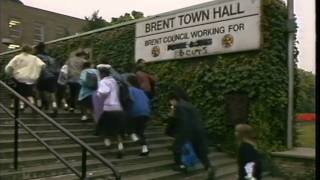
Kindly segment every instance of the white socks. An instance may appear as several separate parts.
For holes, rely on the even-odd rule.
[[[104,141],[104,143],[108,148],[111,144],[111,141],[110,140],[106,138]]]
[[[88,117],[85,115],[84,114],[81,118],[82,121],[84,121],[88,120]]]
[[[110,139],[106,138],[104,139],[104,143],[108,148],[111,144],[111,143]],[[121,142],[119,143],[118,144],[118,150],[121,151],[124,149],[123,143]]]
[[[124,143],[118,143],[118,150],[121,151],[124,149],[123,144]]]
[[[57,107],[57,103],[56,102],[52,102],[52,108],[56,109]]]
[[[21,100],[20,103],[20,109],[24,109],[24,107],[25,107],[23,102]]]
[[[142,153],[146,153],[149,152],[148,147],[145,145],[143,145],[142,148]]]
[[[37,102],[37,106],[40,107],[42,106],[42,101],[38,99]]]
[[[132,141],[137,142],[139,139],[135,133],[134,133],[130,135],[132,136],[131,137]]]

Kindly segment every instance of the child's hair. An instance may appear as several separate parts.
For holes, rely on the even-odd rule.
[[[170,88],[169,93],[169,99],[182,100],[187,101],[191,100],[190,99],[184,89],[183,90],[180,86],[174,85]]]
[[[32,51],[32,47],[30,45],[26,44],[24,44],[21,49],[22,52],[27,53],[31,53]]]
[[[98,70],[101,77],[106,77],[111,75],[111,73],[110,68],[102,67],[97,67]]]
[[[77,57],[86,57],[89,55],[84,51],[83,50],[78,52],[74,55]]]
[[[140,88],[140,87],[137,77],[134,75],[129,75],[127,79],[127,80],[131,86],[138,88]]]
[[[137,64],[140,64],[145,62],[145,60],[140,58],[140,59],[137,60]]]
[[[245,139],[248,140],[255,142],[256,137],[253,129],[250,125],[246,124],[237,124],[235,128],[236,132],[238,132],[238,136],[241,140],[241,141]]]
[[[45,43],[41,42],[39,42],[34,48],[37,54],[45,53],[45,47],[46,47]]]

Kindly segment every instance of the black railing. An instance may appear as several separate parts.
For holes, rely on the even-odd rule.
[[[87,165],[87,152],[92,153],[90,154],[100,161],[106,166],[111,169],[116,180],[121,180],[121,177],[119,173],[111,163],[84,142],[75,136],[73,134],[58,123],[31,103],[27,100],[2,81],[0,79],[0,86],[4,87],[9,93],[13,95],[15,99],[14,106],[14,114],[0,102],[0,108],[12,118],[14,119],[14,166],[15,170],[18,170],[18,161],[19,125],[24,129],[39,142],[58,159],[68,168],[81,179],[84,180],[86,179]],[[80,172],[74,167],[64,158],[56,151],[51,147],[43,140],[31,129],[24,123],[20,120],[19,103],[21,101],[24,103],[33,110],[33,111],[41,116],[64,134],[81,146],[82,150],[82,162],[81,164],[82,168]]]

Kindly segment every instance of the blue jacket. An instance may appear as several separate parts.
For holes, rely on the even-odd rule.
[[[79,94],[78,100],[80,101],[93,94],[96,90],[90,89],[84,86],[83,85],[83,84],[86,80],[86,74],[87,72],[94,73],[97,75],[97,80],[98,80],[97,84],[100,80],[100,77],[99,72],[95,69],[90,68],[83,70],[80,75],[80,82],[79,80],[81,87]]]
[[[144,91],[140,89],[134,87],[130,87],[129,89],[131,97],[133,98],[133,104],[131,110],[129,111],[129,115],[132,119],[133,118],[141,116],[148,116],[148,118],[151,114],[150,100],[149,99],[146,95]]]

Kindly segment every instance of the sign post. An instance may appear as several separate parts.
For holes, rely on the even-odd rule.
[[[136,24],[135,60],[142,59],[148,62],[188,58],[218,54],[235,52],[260,49],[261,43],[261,30],[260,26],[261,10],[261,0],[216,0],[205,4],[187,8],[147,19]]]
[[[294,30],[292,26],[292,24],[294,20],[294,2],[293,0],[289,0],[287,1],[288,13],[288,27],[289,31],[288,44],[288,109],[287,130],[287,145],[288,149],[294,148],[293,147],[293,129],[294,109],[294,60],[293,56],[294,42]]]

